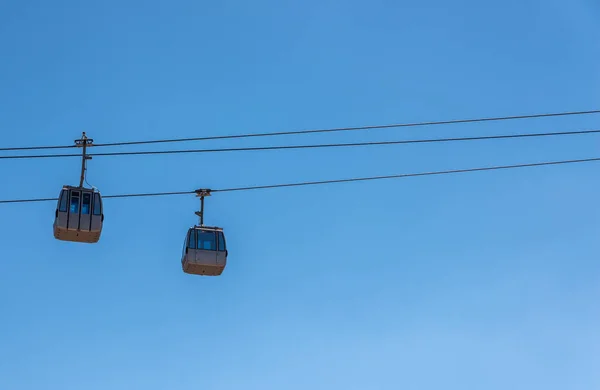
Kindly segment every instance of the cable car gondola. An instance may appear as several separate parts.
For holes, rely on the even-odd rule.
[[[54,229],[54,237],[59,240],[76,242],[95,243],[99,241],[102,229],[104,217],[101,195],[97,190],[65,185],[60,194],[58,203],[55,214]]]
[[[228,252],[223,229],[219,227],[214,227],[204,226],[203,221],[204,196],[210,196],[210,190],[199,190],[195,192],[201,199],[201,211],[195,213],[200,217],[200,225],[194,225],[188,229],[184,244],[181,262],[183,272],[190,274],[208,276],[217,276],[221,275],[226,265]]]
[[[54,236],[57,240],[87,243],[97,243],[100,238],[104,219],[102,199],[101,194],[95,189],[91,189],[83,187],[83,183],[85,178],[86,161],[92,157],[86,154],[86,150],[87,146],[92,144],[93,140],[87,138],[84,132],[82,139],[75,141],[76,145],[83,147],[83,156],[81,178],[79,186],[74,186],[64,185],[61,191],[55,213],[54,226],[53,224]]]
[[[227,253],[223,231],[222,229],[217,227],[193,226],[188,231],[186,238],[182,260],[182,268],[185,273],[192,274],[210,276],[216,276],[221,275],[226,265]]]

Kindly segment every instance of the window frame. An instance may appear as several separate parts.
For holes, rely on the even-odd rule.
[[[188,244],[189,234],[186,234],[184,241],[184,244],[182,248],[182,262],[187,252]]]
[[[197,249],[197,240],[196,229],[190,229],[188,232],[187,241],[188,239],[187,246],[190,249]],[[192,237],[193,235],[193,239],[191,239]]]
[[[223,232],[222,231],[218,231],[217,234],[217,250],[221,252],[225,252],[227,250],[225,237]],[[221,244],[222,241],[222,246]]]
[[[92,194],[89,192],[82,192],[81,203],[81,214],[84,215],[91,215],[92,211]],[[84,206],[86,206],[86,196],[87,198],[87,212],[84,212]]]
[[[72,190],[69,198],[69,213],[72,214],[80,214],[82,197],[81,196],[81,191],[76,190]],[[73,201],[76,197],[77,201],[77,209],[74,211],[75,212],[71,211],[73,205]]]
[[[100,194],[98,192],[94,192],[93,195],[93,200],[92,215],[96,216],[100,216],[103,212],[103,208],[102,201]]]
[[[61,212],[65,212],[63,213],[69,212],[70,207],[69,196],[69,191],[64,189],[61,192],[59,199],[58,207],[58,211]]]
[[[209,249],[205,249],[204,247],[200,248],[198,244],[200,242],[198,242],[200,235],[196,233],[196,245],[198,250],[213,251],[217,251],[217,238],[216,231],[207,230],[202,231],[201,229],[195,229],[198,230],[203,234],[212,234],[212,243],[214,243],[214,250],[213,248]]]

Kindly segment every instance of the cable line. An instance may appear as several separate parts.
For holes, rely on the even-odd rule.
[[[500,121],[549,117],[595,114],[600,113],[600,110],[590,110],[588,111],[582,111],[566,112],[512,116],[462,119],[438,121],[417,122],[382,125],[363,126],[320,129],[315,129],[292,131],[257,133],[251,133],[235,135],[214,136],[156,140],[140,141],[120,142],[99,144],[95,146],[119,146],[149,144],[162,143],[185,142],[225,139],[231,139],[257,137],[279,136],[309,134],[338,132],[367,130],[391,128],[414,127],[442,125],[496,121]]]
[[[582,115],[595,114],[600,113],[600,110],[590,110],[586,111],[577,111],[522,115],[514,116],[492,117],[420,122],[404,123],[381,125],[346,127],[322,129],[314,129],[293,131],[250,133],[233,135],[213,136],[170,139],[166,139],[135,141],[121,142],[103,143],[92,145],[96,147],[126,146],[135,145],[199,141],[227,139],[279,136],[337,132],[356,131],[391,128],[415,127],[484,122],[514,120],[554,117]],[[74,145],[67,145],[65,146],[39,146],[17,147],[0,148],[0,151],[13,151],[34,150],[57,149],[67,149],[75,147]]]
[[[74,145],[60,145],[55,146],[39,146],[17,147],[12,147],[0,148],[0,151],[14,151],[35,150],[40,150],[61,149],[68,149],[75,148],[78,146]]]
[[[160,155],[173,154],[206,153],[231,152],[280,150],[325,148],[348,147],[373,146],[426,143],[453,142],[501,139],[524,138],[557,136],[595,134],[600,133],[600,130],[583,130],[579,131],[546,133],[536,133],[486,136],[431,139],[406,140],[346,143],[318,144],[253,147],[229,148],[205,149],[196,149],[156,151],[119,152],[97,153],[91,153],[87,156],[117,156],[140,155]],[[47,155],[0,156],[0,159],[28,159],[81,157],[81,154],[51,154]]]
[[[513,169],[531,167],[580,163],[587,162],[600,161],[600,157],[586,159],[557,161],[499,166],[459,169],[454,170],[438,171],[415,173],[401,174],[356,178],[306,182],[258,186],[232,188],[213,190],[211,192],[229,192],[279,188],[329,184],[366,181],[403,178],[412,177],[440,175],[474,172],[485,171]]]
[[[600,157],[584,159],[555,161],[510,165],[460,169],[452,170],[423,172],[380,176],[364,177],[330,180],[301,182],[293,183],[229,188],[210,190],[214,193],[221,192],[234,192],[256,190],[317,185],[321,185],[352,182],[367,181],[413,177],[440,175],[474,172],[500,170],[556,165],[571,164],[589,162],[596,162],[600,161]],[[103,199],[114,198],[147,197],[163,196],[184,195],[195,194],[195,191],[164,192],[150,193],[126,194],[102,196]],[[5,200],[0,200],[0,204],[57,201],[59,198],[39,198],[35,199]]]

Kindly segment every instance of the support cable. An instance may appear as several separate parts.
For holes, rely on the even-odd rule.
[[[436,171],[378,176],[341,179],[317,181],[309,181],[283,184],[265,185],[241,187],[235,187],[220,189],[213,189],[210,193],[227,192],[234,192],[256,190],[290,187],[295,187],[317,185],[323,185],[341,183],[379,180],[438,175],[500,170],[557,165],[572,164],[588,162],[596,162],[600,161],[600,157],[592,158],[571,160],[553,161],[510,165],[473,168],[440,171]],[[167,196],[197,194],[198,190],[192,191],[164,192],[111,195],[102,196],[102,199],[140,197],[148,197]],[[32,199],[0,200],[0,204],[57,201],[57,198],[34,198]]]
[[[95,144],[94,147],[101,147],[122,146],[165,143],[184,142],[245,138],[312,134],[319,133],[323,133],[370,130],[379,129],[430,126],[498,121],[519,120],[527,119],[583,115],[596,114],[600,113],[600,110],[586,110],[584,111],[576,111],[507,116],[434,121],[430,121],[381,125],[362,126],[304,130],[275,132],[250,133],[229,135],[166,139],[103,143]],[[55,146],[40,146],[8,147],[0,148],[0,152],[7,151],[42,150],[61,149],[68,149],[77,147],[72,145],[57,145]]]
[[[229,148],[203,149],[195,149],[155,151],[119,152],[97,153],[88,153],[87,157],[104,156],[127,156],[150,155],[182,154],[197,153],[215,153],[232,152],[257,151],[329,148],[375,146],[426,143],[460,142],[473,141],[525,138],[544,137],[583,135],[596,134],[600,133],[599,129],[571,131],[564,132],[532,133],[469,137],[405,140],[346,143],[318,144],[293,145],[273,146]],[[75,157],[81,157],[81,154],[50,154],[48,155],[34,155],[0,156],[0,160],[19,159],[64,158]]]

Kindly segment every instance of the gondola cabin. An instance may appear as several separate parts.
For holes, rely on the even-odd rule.
[[[99,241],[102,230],[104,218],[102,200],[100,193],[97,190],[80,187],[64,186],[60,194],[55,214],[54,229],[54,237],[59,240],[66,241],[86,243],[95,243]]]
[[[195,226],[188,230],[184,246],[182,257],[182,268],[185,273],[198,275],[213,276],[221,275],[226,265],[228,251],[227,251],[225,239],[222,228],[215,227]]]

